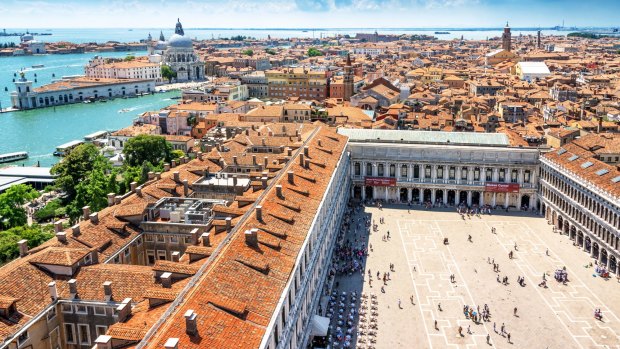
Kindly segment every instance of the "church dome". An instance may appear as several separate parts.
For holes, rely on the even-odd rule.
[[[168,41],[168,45],[169,47],[182,48],[193,48],[192,41],[189,37],[177,34],[173,34],[169,39]]]

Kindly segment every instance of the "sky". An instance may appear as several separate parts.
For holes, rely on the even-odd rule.
[[[562,24],[563,19],[566,26],[596,26],[601,27],[620,26],[620,0],[238,0],[234,1],[216,0],[126,0],[122,1],[114,0],[0,0],[0,28],[159,28],[172,26],[179,16],[185,28],[409,28],[441,28],[502,27],[507,20],[512,27],[549,27]]]

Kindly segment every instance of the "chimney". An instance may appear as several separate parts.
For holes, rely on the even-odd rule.
[[[208,247],[210,246],[210,233],[203,233],[201,236],[203,246]]]
[[[180,175],[179,171],[175,171],[173,174],[174,178],[175,183],[176,182],[180,182]]]
[[[160,277],[161,283],[163,288],[171,288],[172,284],[172,273],[170,272],[164,272]]]
[[[70,279],[68,282],[71,299],[75,299],[77,296],[78,291],[77,286],[77,280],[75,279]]]
[[[142,197],[142,187],[137,187],[136,189],[136,193],[138,197]]]
[[[186,327],[186,333],[191,336],[195,336],[198,332],[197,324],[196,317],[197,319],[197,314],[192,310],[187,310],[184,315],[185,319]]]
[[[271,130],[268,131],[268,136],[271,137],[273,137],[273,131]]]
[[[90,218],[91,223],[96,224],[98,224],[99,220],[98,219],[98,212],[97,212],[90,214],[89,218]]]
[[[107,301],[111,301],[112,299],[112,282],[108,281],[105,281],[103,284],[105,300]]]
[[[262,145],[262,146],[266,146],[266,139],[264,138],[263,137],[261,141]]]
[[[264,169],[266,169],[268,165],[268,158],[266,155],[264,158]]]
[[[276,189],[277,197],[282,199],[284,198],[283,196],[282,189],[282,185],[276,185],[275,187]]]
[[[107,196],[108,207],[114,205],[114,201],[115,193],[108,193]]]
[[[319,147],[322,147],[322,144],[321,139],[318,139],[318,143],[317,141]]]
[[[305,165],[304,158],[304,154],[300,154],[299,157],[299,165],[303,167]]]
[[[238,156],[233,156],[233,164],[237,165],[238,164],[237,157]]]
[[[199,160],[203,160],[203,152],[199,151],[198,153],[197,151],[197,159]]]
[[[172,251],[171,258],[172,258],[172,262],[179,262],[180,258],[180,252],[178,251],[174,251],[173,253]]]
[[[121,203],[122,201],[122,196],[120,195],[118,195],[114,197],[114,204],[117,205]]]
[[[288,171],[287,173],[288,177],[288,181],[290,184],[294,184],[294,172],[292,171]]]
[[[52,300],[53,301],[54,301],[58,299],[58,296],[56,284],[54,281],[53,281],[48,284],[48,285],[50,296]]]
[[[232,226],[232,217],[227,217],[226,219],[225,217],[225,221],[226,231],[228,233],[230,233]]]
[[[310,161],[311,160],[307,159],[305,161],[304,167],[307,169],[311,168],[310,167]]]
[[[54,227],[55,233],[58,233],[63,231],[63,229],[62,222],[58,221],[57,221],[55,222],[54,223]]]
[[[136,190],[138,183],[134,181],[135,182],[131,182],[130,184],[131,192],[134,193],[136,192]]]
[[[187,156],[184,156],[183,159],[184,163],[188,163],[190,160],[191,159]]]
[[[95,349],[112,349],[112,337],[108,335],[99,335],[95,341]]]
[[[309,148],[308,146],[304,146],[304,155],[307,157],[309,153]]]
[[[148,180],[152,180],[156,177],[155,176],[154,172],[150,171],[148,173]]]
[[[58,242],[63,243],[63,244],[67,242],[66,232],[58,232],[54,235],[56,235]]]
[[[171,168],[175,168],[177,165],[177,164],[176,160],[172,160],[171,163]]]
[[[156,172],[155,174],[155,178],[156,180],[160,180],[161,178],[161,172]]]
[[[236,187],[238,182],[238,180],[237,175],[233,175],[232,177],[233,181],[233,187]]]
[[[264,176],[262,178],[261,176],[262,187],[263,189],[267,188],[268,177]]]
[[[125,322],[131,313],[131,303],[132,299],[130,298],[125,298],[121,304],[116,308],[115,312],[116,316],[117,314],[118,322]]]
[[[292,156],[292,152],[293,152],[292,148],[288,147],[290,148],[287,148],[287,154],[288,156]]]
[[[257,247],[258,245],[258,239],[257,232],[258,234],[258,229],[254,228],[253,229],[245,231],[245,236],[246,244],[249,246],[253,247]]]
[[[189,188],[188,181],[189,180],[185,179],[183,181],[183,186],[184,186],[183,190],[184,194],[184,197],[188,197],[189,195]]]
[[[164,347],[164,349],[178,349],[178,345],[179,339],[177,338],[170,338],[165,342]]]
[[[257,165],[256,155],[254,154],[252,155],[253,165]]]
[[[256,218],[258,221],[262,222],[262,207],[261,205],[257,205],[255,208]]]
[[[164,170],[162,171],[167,172],[170,170],[170,165],[169,163],[165,163],[164,166]]]
[[[27,254],[28,256],[28,247],[27,242],[29,242],[25,239],[21,239],[23,240],[18,241],[18,245],[20,256],[21,257],[25,257]]]
[[[82,208],[83,214],[83,220],[88,220],[90,215],[90,206],[85,206]]]
[[[73,235],[74,236],[76,237],[80,235],[80,226],[79,224],[75,224],[75,225],[71,227]]]

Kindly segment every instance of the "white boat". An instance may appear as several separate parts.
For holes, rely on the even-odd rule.
[[[32,68],[42,68],[45,66],[42,64],[38,64],[36,65],[32,65]]]
[[[63,157],[67,155],[71,150],[80,145],[84,143],[84,141],[79,140],[76,140],[72,141],[56,147],[56,151],[52,154],[55,156],[59,156]]]
[[[23,160],[28,158],[28,152],[12,152],[14,153],[0,154],[0,163],[3,163],[16,161]]]

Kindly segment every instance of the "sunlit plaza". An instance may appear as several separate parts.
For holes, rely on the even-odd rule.
[[[325,313],[331,320],[328,340],[331,347],[385,348],[620,348],[620,285],[614,273],[610,278],[602,278],[591,256],[566,236],[555,233],[553,227],[541,216],[531,212],[494,210],[491,214],[462,216],[453,209],[425,209],[421,206],[388,205],[380,209],[375,206],[355,208],[340,249],[334,252],[336,276],[332,285],[330,301],[325,303]],[[362,252],[368,248],[368,258],[346,256]],[[565,272],[568,280],[564,283],[554,277]],[[596,319],[593,312],[600,308],[602,319]],[[470,308],[478,321],[470,317]],[[370,220],[367,227],[364,219]]]

